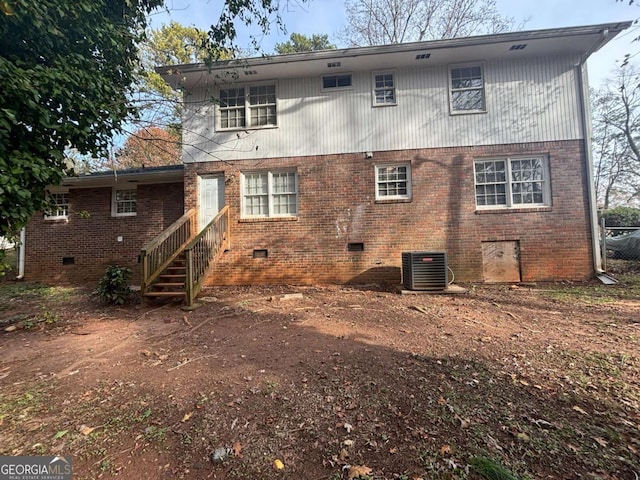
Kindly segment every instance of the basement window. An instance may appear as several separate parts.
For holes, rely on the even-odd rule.
[[[62,265],[71,265],[75,264],[75,257],[62,257]]]
[[[268,250],[266,249],[254,249],[252,254],[253,258],[261,258],[263,259],[268,258]]]

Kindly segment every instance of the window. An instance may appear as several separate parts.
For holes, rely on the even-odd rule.
[[[49,205],[44,217],[47,220],[67,219],[69,210],[68,199],[68,192],[48,192],[47,194]]]
[[[379,165],[375,167],[376,173],[376,200],[384,200],[407,199],[411,198],[411,172],[409,163],[400,165]]]
[[[452,113],[480,112],[485,112],[484,84],[483,70],[481,65],[456,67],[450,69],[451,84],[450,88],[451,102],[451,109]]]
[[[375,73],[373,77],[374,88],[373,93],[373,102],[374,106],[395,105],[396,103],[396,93],[393,73]]]
[[[135,216],[137,212],[137,193],[135,189],[113,189],[112,208],[112,216]]]
[[[322,86],[323,90],[336,89],[344,88],[348,88],[352,86],[352,78],[351,74],[342,74],[340,75],[330,75],[322,77]]]
[[[286,171],[282,172],[260,172],[243,174],[243,217],[293,217],[297,215],[297,175],[295,171]]]
[[[535,157],[531,158],[504,159],[494,160],[478,160],[474,162],[475,180],[475,188],[476,206],[480,208],[546,206],[550,205],[550,190],[547,158],[542,157]]]
[[[219,129],[237,129],[249,127],[253,127],[276,126],[276,89],[275,85],[260,85],[255,86],[221,89],[219,93],[220,101],[219,111],[220,117]]]

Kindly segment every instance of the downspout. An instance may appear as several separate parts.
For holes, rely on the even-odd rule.
[[[581,109],[581,120],[585,146],[585,163],[587,174],[587,187],[591,225],[591,236],[593,264],[594,271],[597,275],[605,272],[601,267],[602,261],[599,238],[600,236],[597,212],[597,198],[595,190],[595,183],[593,169],[592,134],[591,116],[587,76],[586,63],[589,56],[600,48],[607,38],[609,33],[608,29],[605,29],[596,43],[581,57],[577,67],[578,92]]]
[[[19,250],[18,273],[16,279],[21,281],[24,277],[26,252],[25,251],[26,229],[24,226],[20,231]]]

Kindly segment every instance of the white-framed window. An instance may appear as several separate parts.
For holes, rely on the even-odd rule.
[[[267,171],[243,173],[242,178],[242,214],[244,218],[267,217],[297,217],[298,184],[297,173],[293,170],[285,171]]]
[[[137,192],[135,188],[122,188],[114,187],[112,194],[112,216],[118,217],[125,216],[135,216],[137,213]]]
[[[404,164],[388,164],[375,166],[376,182],[375,196],[377,200],[390,200],[407,199],[411,198],[411,172],[410,163]]]
[[[551,200],[548,159],[542,155],[530,157],[474,160],[475,192],[476,205],[478,209],[535,207],[550,206]]]
[[[68,191],[48,191],[47,196],[49,205],[44,216],[45,220],[56,220],[67,219],[69,214]]]
[[[348,74],[323,75],[321,79],[322,83],[322,90],[327,90],[346,89],[352,87],[352,76],[350,73]]]
[[[277,125],[277,97],[275,84],[240,87],[219,89],[219,129],[226,130],[249,128],[272,127]]]
[[[457,66],[451,66],[449,71],[450,75],[450,107],[452,113],[463,113],[486,112],[486,107],[484,85],[484,71],[482,63],[473,65]]]
[[[392,72],[373,72],[373,106],[379,106],[396,105],[396,93],[394,73]]]

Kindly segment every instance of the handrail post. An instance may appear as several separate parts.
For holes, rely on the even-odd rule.
[[[148,259],[147,252],[144,248],[141,252],[141,294],[145,293],[147,287],[148,271]]]
[[[192,249],[189,248],[184,251],[185,255],[186,276],[185,279],[185,288],[186,302],[188,306],[192,306],[193,302],[193,262]]]

